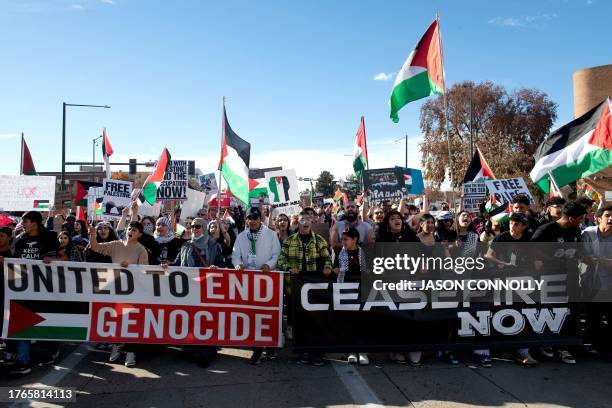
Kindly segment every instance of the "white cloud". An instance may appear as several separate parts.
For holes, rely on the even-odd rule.
[[[18,138],[21,135],[14,133],[8,133],[6,134],[0,134],[0,140],[5,140]]]
[[[103,3],[110,5],[114,5],[116,3],[112,0],[99,0]]]
[[[74,4],[70,6],[71,11],[72,10],[76,10],[80,11],[85,10],[85,7],[82,5],[78,4]]]
[[[387,73],[381,72],[376,75],[375,75],[373,79],[376,81],[388,81],[394,78],[395,74],[396,73]]]
[[[586,5],[592,5],[593,4],[593,0],[587,0],[586,3]]]
[[[545,13],[541,14],[517,17],[504,17],[498,16],[487,21],[490,24],[497,25],[507,27],[533,27],[538,28],[543,26],[547,23],[558,17],[558,13]]]

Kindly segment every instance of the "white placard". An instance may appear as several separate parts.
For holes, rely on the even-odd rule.
[[[193,189],[187,188],[187,200],[181,204],[181,220],[184,221],[186,217],[196,217],[199,210],[201,210],[204,205],[206,201],[206,194],[202,192]]]
[[[168,169],[165,174],[164,179],[157,191],[157,200],[185,200],[188,183],[188,165],[186,160],[170,160]]]
[[[485,183],[475,182],[469,182],[463,184],[463,210],[470,212],[479,212],[480,204],[485,201],[487,189]]]
[[[116,180],[105,179],[103,185],[103,190],[104,196],[102,204],[102,213],[101,218],[106,220],[119,219],[121,216],[123,209],[131,206],[131,198],[132,182]]]
[[[293,169],[286,169],[288,170],[283,170],[268,172],[265,173],[265,178],[269,194],[269,201],[271,205],[275,205],[290,202],[299,202],[300,200],[298,183],[295,170]]]
[[[510,203],[513,197],[520,194],[525,195],[529,198],[532,204],[535,202],[522,177],[517,177],[517,178],[490,180],[485,180],[485,183],[490,194],[494,194],[498,202],[502,205]]]
[[[18,176],[2,175],[0,178],[0,211],[28,211],[32,210],[47,211],[54,206],[55,198],[56,179],[55,176]]]

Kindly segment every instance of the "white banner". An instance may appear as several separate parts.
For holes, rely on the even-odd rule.
[[[517,178],[490,180],[485,180],[485,183],[489,192],[495,196],[498,202],[502,205],[504,205],[511,202],[513,197],[520,194],[525,195],[529,198],[532,204],[535,202],[522,177],[517,177]]]
[[[47,211],[54,206],[55,196],[56,180],[54,176],[20,176],[0,175],[0,211],[28,211],[32,210]]]
[[[269,200],[272,205],[290,202],[299,202],[300,200],[298,183],[295,170],[293,169],[286,169],[288,170],[283,170],[268,172],[265,173],[265,178],[269,193]]]

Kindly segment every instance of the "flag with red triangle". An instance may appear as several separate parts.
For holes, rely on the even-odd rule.
[[[167,170],[170,163],[171,157],[169,151],[164,147],[161,155],[156,164],[154,169],[144,182],[142,190],[138,197],[138,203],[142,205],[145,201],[151,205],[154,205],[157,199],[157,192],[164,179]]]
[[[80,205],[76,207],[76,218],[77,220],[81,220],[86,222],[87,220],[83,206],[80,206]]]
[[[366,138],[366,134],[365,127],[364,118],[362,115],[360,125],[358,129],[355,142],[353,162],[353,167],[355,176],[361,180],[363,171],[368,168],[368,160]]]
[[[109,161],[110,157],[114,152],[109,139],[105,128],[103,128],[102,135],[102,153],[105,164],[106,171],[106,175],[107,179],[111,178],[110,162]]]
[[[494,175],[481,152],[477,146],[476,150],[467,170],[463,180],[463,183],[480,181],[486,179],[495,179]]]
[[[75,185],[76,192],[74,197],[72,201],[74,205],[85,206],[87,205],[87,196],[89,188],[94,187],[103,187],[102,183],[76,180]]]
[[[9,311],[9,320],[3,331],[3,338],[20,339],[61,340],[87,340],[87,334],[90,321],[89,308],[89,302],[33,300],[10,300]]]
[[[37,171],[36,171],[30,151],[26,143],[23,133],[22,132],[21,143],[21,150],[22,152],[20,173],[23,175],[38,175]]]

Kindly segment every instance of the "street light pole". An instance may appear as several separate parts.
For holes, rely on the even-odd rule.
[[[102,138],[104,136],[100,135],[92,140],[92,181],[95,181],[95,149],[97,145],[97,140]]]
[[[66,106],[80,107],[103,108],[108,109],[111,107],[107,105],[99,105],[77,104],[72,104],[64,102],[63,103],[62,128],[62,155],[60,189],[61,191],[65,191],[65,177],[66,155]]]

